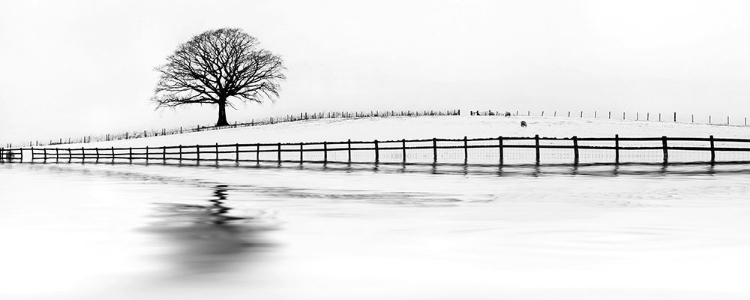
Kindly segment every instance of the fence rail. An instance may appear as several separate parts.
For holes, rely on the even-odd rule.
[[[269,162],[280,163],[348,163],[403,164],[470,164],[493,165],[602,163],[609,164],[634,163],[750,163],[750,139],[733,138],[663,137],[577,137],[565,138],[537,137],[506,137],[449,139],[439,138],[406,140],[313,142],[305,143],[246,143],[202,145],[183,145],[154,147],[62,148],[42,147],[0,149],[0,162],[97,162],[104,161],[115,162],[176,163],[180,164]]]

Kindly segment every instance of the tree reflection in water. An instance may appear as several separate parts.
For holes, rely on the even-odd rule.
[[[240,266],[253,259],[253,255],[266,250],[273,245],[261,241],[260,232],[277,228],[272,220],[260,216],[264,213],[260,210],[253,216],[243,216],[229,215],[233,209],[226,204],[227,200],[228,189],[227,185],[218,185],[214,187],[213,196],[209,201],[211,205],[193,205],[173,203],[159,203],[158,215],[154,216],[160,220],[149,226],[147,230],[163,237],[177,248],[175,252],[168,255],[168,259],[175,264],[177,276],[186,276],[227,272],[236,266]]]

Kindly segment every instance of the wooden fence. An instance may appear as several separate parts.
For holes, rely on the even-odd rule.
[[[533,164],[577,164],[672,163],[750,163],[750,139],[724,138],[664,137],[628,137],[561,138],[537,137],[510,137],[447,139],[438,138],[409,140],[316,142],[308,143],[279,143],[184,145],[155,147],[63,148],[26,148],[0,149],[1,162],[132,162],[173,164],[230,163],[340,163],[410,164],[516,165]]]

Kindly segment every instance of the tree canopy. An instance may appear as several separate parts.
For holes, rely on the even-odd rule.
[[[218,105],[219,111],[217,126],[228,125],[225,108],[228,106],[236,108],[232,101],[263,103],[266,99],[274,102],[279,95],[281,81],[285,80],[283,61],[280,57],[264,49],[260,49],[258,40],[240,29],[230,28],[205,31],[180,45],[175,52],[167,58],[167,63],[156,68],[160,75],[152,100],[157,103],[159,108],[195,104],[203,104]]]

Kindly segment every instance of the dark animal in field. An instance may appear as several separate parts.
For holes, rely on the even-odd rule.
[[[527,127],[527,123],[525,121],[521,121],[521,127]]]
[[[511,115],[511,113],[506,111],[504,114],[505,117],[510,117]]]

